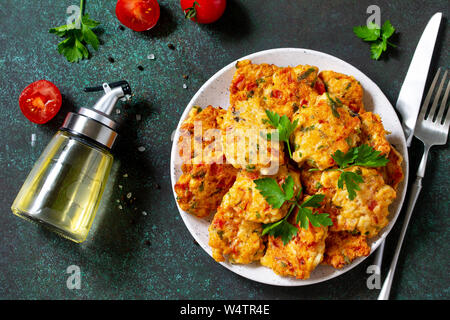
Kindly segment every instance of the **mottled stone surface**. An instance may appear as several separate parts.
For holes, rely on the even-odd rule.
[[[225,15],[215,25],[201,26],[184,19],[177,0],[161,0],[161,18],[154,30],[138,34],[128,29],[121,31],[114,12],[115,1],[87,0],[87,12],[100,23],[101,48],[87,61],[72,65],[56,52],[57,38],[47,32],[50,27],[64,24],[67,6],[78,1],[2,0],[0,4],[0,71],[1,75],[0,150],[0,298],[135,299],[367,299],[375,299],[379,291],[366,288],[367,268],[374,260],[370,258],[343,276],[312,286],[293,288],[273,287],[253,282],[232,273],[215,262],[196,244],[179,216],[172,193],[169,176],[170,138],[187,103],[202,84],[219,69],[235,59],[260,50],[281,47],[301,47],[327,52],[353,64],[376,82],[394,105],[422,30],[433,13],[441,10],[447,18],[449,14],[449,1],[376,1],[381,8],[382,20],[390,19],[398,31],[393,40],[399,47],[390,51],[388,57],[377,62],[369,59],[369,45],[356,38],[351,31],[353,26],[363,24],[367,18],[366,9],[374,1],[290,1],[230,0]],[[129,80],[135,94],[132,104],[121,106],[120,120],[127,117],[117,149],[114,170],[93,229],[85,243],[78,245],[14,216],[9,210],[14,198],[34,162],[59,126],[67,112],[81,106],[91,106],[99,95],[82,93],[83,87],[121,79]],[[422,193],[410,224],[398,265],[392,296],[398,299],[426,299],[449,298],[449,186],[450,150],[445,146],[432,150]],[[49,124],[37,125],[28,122],[20,112],[17,100],[22,89],[31,82],[43,78],[50,80],[59,87],[64,96],[62,111]],[[449,67],[449,29],[445,18],[431,70],[435,72],[438,66]],[[81,290],[68,290],[66,268],[73,264],[81,267],[82,285]],[[383,274],[392,256],[402,220],[402,216],[388,238]],[[415,140],[411,149],[411,165],[413,178],[422,150],[421,143]],[[119,211],[116,200],[132,191],[136,202]],[[30,143],[33,132],[38,137],[34,148]],[[155,54],[155,60],[146,59],[149,54]],[[136,150],[141,146],[147,148],[143,153]],[[142,121],[136,121],[136,114],[142,115]],[[168,49],[169,42],[175,46],[175,50]],[[115,63],[108,62],[108,57],[114,57]]]

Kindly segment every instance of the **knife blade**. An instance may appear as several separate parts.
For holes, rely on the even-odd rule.
[[[442,17],[442,13],[438,12],[430,19],[420,39],[415,51],[406,76],[400,91],[398,99],[396,103],[396,108],[402,116],[402,124],[408,147],[410,146],[412,139],[417,118],[418,115],[428,73]]]

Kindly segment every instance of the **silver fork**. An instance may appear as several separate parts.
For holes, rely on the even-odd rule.
[[[424,153],[417,172],[417,177],[411,189],[411,193],[404,222],[392,262],[387,275],[380,292],[378,300],[388,300],[399,255],[406,231],[416,202],[422,187],[422,178],[424,177],[428,155],[430,148],[435,145],[446,145],[450,123],[450,107],[444,120],[444,114],[450,89],[450,83],[447,85],[443,99],[439,107],[438,105],[447,76],[447,70],[444,74],[436,93],[434,97],[433,103],[429,112],[427,112],[433,92],[441,70],[439,69],[436,74],[422,106],[418,117],[414,133],[414,136],[423,142],[424,146]]]

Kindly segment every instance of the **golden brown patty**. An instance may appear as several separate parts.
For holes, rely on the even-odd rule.
[[[190,112],[187,119],[182,124],[180,128],[180,138],[178,144],[180,157],[186,165],[192,164],[192,160],[196,158],[198,163],[206,163],[208,162],[206,154],[217,157],[217,159],[222,159],[222,151],[215,147],[220,145],[220,139],[216,140],[214,135],[211,135],[214,131],[218,133],[218,137],[220,138],[220,124],[226,111],[221,108],[216,108],[209,106],[203,110],[199,107],[193,107]]]
[[[283,142],[271,140],[267,138],[267,134],[272,133],[275,129],[268,123],[268,119],[264,109],[259,106],[253,99],[249,101],[240,101],[234,106],[229,108],[224,117],[221,127],[223,131],[222,144],[224,153],[228,162],[238,169],[243,169],[263,172],[263,174],[273,174],[278,170],[279,166],[285,163],[285,155],[283,151]]]
[[[363,90],[361,85],[354,77],[332,71],[321,71],[318,78],[322,79],[330,95],[338,99],[345,105],[349,107],[352,111],[356,113],[360,113],[364,112],[363,97]]]
[[[365,182],[359,184],[360,190],[356,190],[356,196],[353,200],[349,200],[347,188],[339,189],[337,183],[341,172],[337,171],[324,171],[321,178],[321,183],[328,193],[333,194],[331,199],[333,206],[337,209],[336,213],[332,212],[333,226],[329,228],[332,231],[344,231],[357,232],[370,238],[376,235],[388,222],[387,216],[389,215],[388,207],[392,203],[396,196],[395,190],[384,182],[383,178],[376,169],[372,169],[355,166],[344,170],[347,171],[356,172],[360,174]]]
[[[344,106],[336,106],[332,100],[330,100],[326,93],[318,98],[313,106],[302,108],[294,115],[293,121],[298,120],[298,125],[291,139],[295,149],[293,153],[293,158],[301,167],[305,162],[310,166],[323,170],[336,165],[332,156],[338,149],[345,153],[359,142],[360,122],[359,118],[351,115],[348,108]]]
[[[363,144],[367,144],[384,155],[388,155],[390,151],[390,145],[386,138],[387,131],[383,127],[380,116],[372,113],[373,112],[367,112],[360,114],[361,124],[361,139]]]
[[[175,191],[177,195],[177,200],[181,209],[200,218],[208,216],[216,211],[221,202],[223,197],[228,191],[233,184],[236,178],[237,171],[233,166],[225,164],[195,164],[184,168],[186,171],[182,174],[175,186]]]
[[[339,269],[350,263],[355,259],[362,256],[368,256],[370,253],[370,248],[367,243],[367,238],[362,235],[353,235],[348,232],[329,232],[326,242],[326,248],[323,263],[327,264]]]
[[[264,108],[278,113],[280,116],[285,115],[291,118],[294,113],[303,105],[307,105],[313,103],[318,94],[315,88],[318,70],[317,67],[306,65],[299,65],[295,67],[278,67],[273,65],[263,64],[252,64],[250,60],[243,60],[236,63],[237,68],[230,87],[230,102],[231,106],[237,105],[239,101],[255,100],[257,104]]]
[[[282,276],[291,276],[300,279],[308,279],[311,273],[318,264],[322,261],[325,250],[325,240],[327,236],[327,227],[314,227],[310,224],[307,230],[296,226],[299,230],[296,236],[284,246],[282,239],[269,236],[266,253],[261,259],[261,264],[272,269],[276,273]]]

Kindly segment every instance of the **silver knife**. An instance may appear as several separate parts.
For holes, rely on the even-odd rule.
[[[396,108],[402,116],[402,124],[408,147],[410,146],[414,132],[414,130],[426,82],[438,32],[442,17],[442,13],[438,12],[430,19],[421,37],[417,46],[396,103]]]
[[[415,125],[417,119],[430,65],[442,17],[442,13],[438,12],[430,19],[418,43],[402,87],[400,91],[396,106],[402,117],[402,125],[407,143],[407,147],[410,147],[414,132]],[[380,245],[376,253],[374,263],[381,269],[382,260],[385,242],[383,241]]]

